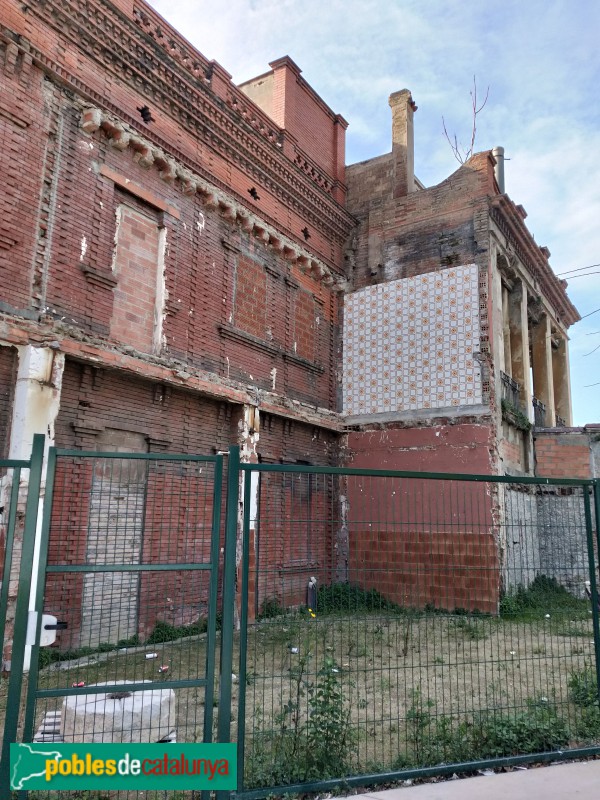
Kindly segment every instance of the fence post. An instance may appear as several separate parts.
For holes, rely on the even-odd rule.
[[[600,479],[597,478],[593,480],[594,507],[595,513],[596,546],[597,557],[600,559]]]
[[[594,543],[594,534],[591,511],[590,496],[587,486],[584,486],[584,504],[587,540],[590,583],[594,639],[595,660],[597,684],[598,700],[600,706],[600,626],[598,600],[598,591],[595,560]],[[596,517],[596,532],[598,533],[598,514],[599,508],[598,499],[598,488],[597,481],[594,481],[592,487]]]
[[[238,446],[232,446],[229,450],[228,464],[224,562],[223,575],[223,602],[220,669],[220,687],[218,717],[218,742],[225,743],[230,741],[232,706],[233,635],[234,621],[237,534],[238,524],[240,465],[240,450]]]
[[[0,661],[3,657],[4,635],[5,631],[9,600],[9,586],[13,563],[14,536],[15,534],[19,491],[21,476],[21,467],[14,467],[12,475],[12,484],[10,492],[9,504],[8,523],[6,528],[5,551],[4,561],[2,575],[3,577],[0,592]]]
[[[14,626],[14,638],[6,710],[5,723],[0,762],[0,800],[10,800],[12,794],[10,788],[10,744],[16,741],[23,681],[23,674],[33,562],[34,558],[45,440],[44,434],[35,434],[33,438],[29,475],[19,579]]]

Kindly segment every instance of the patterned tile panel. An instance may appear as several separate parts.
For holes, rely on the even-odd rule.
[[[466,265],[366,288],[345,297],[344,318],[343,400],[345,414],[350,415],[407,411],[479,404],[482,400],[480,369],[474,355],[479,349],[478,269],[476,265]]]

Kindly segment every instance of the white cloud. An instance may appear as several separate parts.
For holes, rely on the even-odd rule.
[[[600,151],[600,115],[596,98],[600,77],[600,61],[597,57],[597,32],[600,28],[600,4],[552,0],[506,0],[502,3],[449,3],[445,0],[329,0],[231,0],[225,4],[214,0],[151,0],[152,4],[206,56],[217,60],[240,82],[268,70],[268,62],[287,54],[299,64],[305,77],[329,105],[348,120],[347,154],[350,164],[391,150],[389,93],[409,87],[420,109],[415,117],[416,173],[428,186],[439,182],[458,167],[442,132],[441,116],[445,117],[449,131],[468,143],[470,132],[469,90],[475,73],[481,97],[490,85],[490,100],[478,120],[476,150],[503,145],[510,160],[506,163],[507,191],[515,202],[523,204],[529,213],[527,223],[539,243],[549,247],[556,272],[600,261],[600,194],[596,162]],[[588,357],[582,356],[592,339],[584,322],[572,329],[573,394],[578,423],[600,419],[598,387],[586,390],[583,385],[600,379],[600,352]],[[600,306],[600,275],[571,280],[569,294],[583,314]],[[600,329],[600,314],[590,318],[590,329]]]

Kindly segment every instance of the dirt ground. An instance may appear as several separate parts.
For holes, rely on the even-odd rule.
[[[276,735],[285,719],[285,704],[296,703],[294,715],[304,719],[308,713],[308,689],[325,665],[334,672],[350,715],[350,725],[357,731],[355,761],[366,768],[373,763],[392,765],[406,739],[407,723],[419,709],[435,717],[448,716],[461,721],[480,711],[515,711],[526,708],[528,701],[552,703],[566,717],[575,712],[569,701],[567,683],[572,673],[591,666],[594,658],[592,619],[587,615],[563,613],[515,623],[496,617],[453,616],[438,614],[365,614],[361,618],[329,616],[318,618],[297,614],[256,623],[248,630],[246,675],[234,666],[233,737],[237,736],[240,694],[245,697],[247,758],[263,735]],[[195,678],[206,673],[206,636],[202,636],[90,656],[74,662],[58,662],[40,671],[39,689],[69,688],[74,684],[121,680],[173,680]],[[177,742],[202,741],[205,706],[204,688],[179,688],[175,690],[177,702]],[[62,697],[38,700],[36,707],[36,730],[47,712],[61,707]],[[240,632],[235,637],[234,664],[239,664]],[[213,713],[216,727],[218,693],[215,689]],[[4,707],[6,683],[0,685],[0,701]],[[168,666],[167,673],[157,673],[160,665]],[[157,653],[157,658],[147,659],[147,653]]]

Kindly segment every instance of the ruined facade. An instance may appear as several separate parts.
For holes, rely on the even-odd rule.
[[[0,223],[0,457],[28,457],[34,431],[61,448],[213,454],[238,443],[246,460],[480,473],[534,472],[530,423],[570,424],[567,327],[579,318],[548,263],[548,250],[538,247],[524,224],[525,212],[504,193],[501,153],[481,152],[437,187],[425,189],[413,175],[413,101],[407,90],[391,95],[393,152],[346,169],[344,151],[346,122],[317,96],[288,57],[273,62],[268,73],[237,87],[220,64],[207,60],[141,0],[77,0],[22,3],[0,0],[0,156],[3,178]]]

